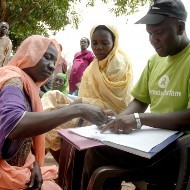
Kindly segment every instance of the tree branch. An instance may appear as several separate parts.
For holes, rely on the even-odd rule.
[[[5,0],[1,0],[1,8],[2,12],[0,22],[1,20],[1,22],[5,20],[6,13],[5,4]]]
[[[19,19],[17,18],[24,18],[28,17],[29,14],[28,13],[32,10],[34,5],[32,4],[34,3],[30,4],[27,8],[28,9],[24,9],[26,10],[22,11],[20,15],[17,15],[19,16],[14,18],[16,19],[13,19],[9,22],[13,23]],[[10,23],[10,25],[11,25],[11,24]]]

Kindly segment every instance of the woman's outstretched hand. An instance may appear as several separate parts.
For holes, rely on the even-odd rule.
[[[98,107],[90,104],[81,104],[81,108],[82,118],[89,121],[89,122],[93,123],[98,126],[103,125],[103,124],[107,123],[107,116],[105,112]]]

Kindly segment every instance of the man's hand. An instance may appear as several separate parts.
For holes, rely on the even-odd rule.
[[[31,172],[31,177],[30,181],[28,185],[28,189],[36,190],[40,190],[42,186],[43,181],[41,171],[39,165],[37,161],[35,161],[34,164],[34,166]]]
[[[127,134],[131,132],[132,132],[133,129],[136,129],[136,121],[133,114],[129,114],[131,115],[115,115],[114,118],[116,119],[113,119],[102,127],[104,128],[101,129],[101,133],[105,132],[106,130],[110,130],[112,132],[119,134]]]

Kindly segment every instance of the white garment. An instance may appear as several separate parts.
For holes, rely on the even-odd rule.
[[[8,38],[10,37],[4,36],[2,37],[0,37],[0,67],[7,65],[8,61],[9,61],[12,49],[12,43],[10,39]]]

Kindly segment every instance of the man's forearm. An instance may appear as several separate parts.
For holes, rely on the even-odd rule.
[[[136,99],[134,99],[123,112],[122,112],[118,115],[125,115],[132,114],[137,112],[138,113],[144,113],[148,107],[148,104],[143,103]]]
[[[142,113],[138,114],[140,115],[141,124],[151,126],[157,128],[162,128],[166,129],[183,131],[186,130],[190,130],[190,116],[189,118],[190,113],[190,109],[186,109],[188,110],[184,110],[171,113]]]

